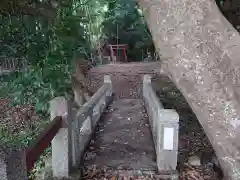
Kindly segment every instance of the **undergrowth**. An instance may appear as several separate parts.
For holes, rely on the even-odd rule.
[[[1,124],[0,131],[0,142],[9,146],[14,146],[18,145],[27,147],[42,131],[49,121],[49,101],[57,96],[66,96],[71,90],[71,83],[70,79],[71,71],[71,66],[67,64],[56,64],[52,66],[47,63],[43,68],[30,67],[24,71],[20,72],[13,73],[9,75],[1,77],[0,97],[5,98],[10,100],[9,106],[20,106],[25,104],[29,104],[33,105],[39,120],[32,122],[32,128],[26,127],[24,131],[18,131],[14,134],[12,131],[7,125]],[[49,146],[45,151],[37,162],[36,161],[35,167],[31,173],[29,178],[34,178],[35,174],[45,165],[44,160],[50,153],[51,148]]]
[[[11,99],[12,101],[11,105],[13,106],[19,104],[23,104],[27,103],[29,104],[33,104],[37,113],[43,116],[48,115],[48,101],[57,96],[63,96],[71,90],[71,86],[70,77],[72,71],[69,65],[63,64],[57,64],[54,66],[47,66],[43,68],[37,68],[31,67],[26,70],[22,72],[14,73],[4,78],[3,77],[4,85],[1,89],[0,87],[1,96],[7,98]]]

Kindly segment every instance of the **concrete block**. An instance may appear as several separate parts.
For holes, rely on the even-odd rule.
[[[112,96],[113,87],[112,83],[111,78],[109,75],[105,75],[104,78],[104,84],[108,84],[109,86],[108,90],[106,94],[107,98],[108,97]]]
[[[104,83],[112,83],[111,80],[110,76],[109,75],[105,75],[104,78]]]
[[[69,143],[68,141],[69,139],[68,127],[64,127],[62,128],[61,128],[52,141],[52,161],[53,177],[63,178],[64,177],[69,177],[70,170]],[[51,120],[52,120],[57,116],[62,116],[67,122],[67,118],[69,113],[68,104],[67,100],[63,97],[57,97],[50,101],[50,106]]]
[[[171,109],[159,109],[158,112],[158,119],[157,124],[158,128],[157,143],[157,160],[158,170],[161,171],[171,171],[176,170],[177,163],[178,145],[178,140],[179,116],[177,112],[175,110]]]
[[[151,75],[144,75],[143,84],[148,84],[148,86],[150,82],[151,84],[151,77],[152,79]]]

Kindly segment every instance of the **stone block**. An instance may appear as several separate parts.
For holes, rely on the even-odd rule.
[[[157,124],[158,128],[157,139],[157,150],[156,148],[157,154],[157,160],[158,170],[161,171],[172,171],[176,170],[177,163],[178,145],[178,140],[179,116],[177,112],[175,110],[171,109],[159,109],[158,112],[158,119]]]
[[[68,128],[66,127],[62,127],[53,139],[52,142],[52,161],[53,177],[61,178],[65,177],[69,177],[70,169],[70,160],[69,141],[69,137]],[[67,100],[63,97],[57,97],[50,101],[50,106],[51,120],[52,120],[57,116],[62,116],[66,123],[69,112],[69,109]]]

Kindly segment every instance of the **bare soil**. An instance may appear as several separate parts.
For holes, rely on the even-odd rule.
[[[85,165],[90,165],[95,164],[96,166],[109,167],[116,169],[121,169],[130,170],[134,169],[143,170],[156,170],[155,156],[155,152],[152,139],[151,132],[150,132],[147,114],[145,112],[144,106],[143,102],[139,99],[120,99],[115,101],[109,106],[107,110],[104,114],[100,122],[96,131],[96,136],[92,140],[88,149],[85,155],[84,160]]]
[[[142,95],[142,80],[144,75],[147,74],[151,74],[155,76],[156,76],[155,72],[159,67],[160,69],[159,63],[155,62],[153,63],[138,63],[116,64],[110,64],[93,68],[89,71],[90,86],[89,88],[94,92],[102,85],[103,81],[103,76],[106,75],[111,75],[111,77],[113,84],[113,92],[116,94],[115,99],[129,98],[133,98],[137,99],[141,97]]]

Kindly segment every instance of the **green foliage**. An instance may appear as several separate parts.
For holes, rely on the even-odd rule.
[[[129,48],[128,52],[128,56],[133,59],[137,59],[140,60],[142,55],[145,56],[149,52],[153,54],[155,51],[151,35],[148,28],[143,16],[142,15],[141,11],[134,0],[118,0],[114,1],[108,1],[108,10],[105,15],[105,19],[103,23],[103,28],[104,36],[107,38],[108,42],[116,44],[118,38],[118,43],[124,44],[128,44]]]
[[[43,115],[47,115],[48,109],[48,103],[51,98],[58,96],[63,96],[71,90],[71,82],[69,81],[71,73],[71,69],[69,65],[60,63],[53,66],[50,64],[52,59],[48,59],[49,63],[45,62],[46,64],[41,68],[35,67],[31,67],[25,71],[13,75],[8,79],[13,79],[13,81],[9,81],[7,87],[8,87],[7,92],[8,96],[13,99],[13,105],[30,103],[35,105],[37,112]]]
[[[220,9],[223,5],[224,3],[224,0],[216,0],[216,3]]]
[[[66,6],[60,6],[56,9],[54,18],[37,15],[18,14],[14,16],[0,15],[1,22],[0,29],[0,34],[2,38],[0,42],[2,49],[0,53],[0,60],[5,59],[23,59],[27,61],[27,65],[23,71],[11,75],[4,79],[4,86],[0,86],[1,96],[7,96],[14,101],[12,105],[29,103],[34,104],[37,112],[47,116],[48,104],[49,100],[56,96],[66,95],[71,89],[71,83],[70,78],[74,63],[73,59],[83,58],[89,60],[93,58],[93,54],[98,48],[100,39],[104,37],[111,43],[118,37],[120,43],[128,44],[129,48],[128,55],[134,59],[140,59],[147,51],[154,52],[154,48],[149,31],[138,7],[135,1],[131,0],[118,0],[114,1],[102,0],[95,1],[91,0],[74,0]]]
[[[56,12],[56,18],[50,19],[40,16],[32,16],[21,14],[18,16],[12,16],[0,15],[1,21],[3,22],[0,26],[0,34],[2,38],[0,45],[3,49],[0,53],[0,59],[6,59],[13,58],[17,59],[22,58],[27,60],[27,66],[24,71],[10,75],[11,76],[3,79],[7,82],[4,87],[1,87],[2,96],[7,96],[13,100],[13,105],[29,103],[35,104],[36,111],[43,115],[47,115],[48,105],[49,100],[56,96],[65,95],[71,90],[71,83],[70,78],[72,71],[73,60],[80,57],[89,58],[92,50],[92,48],[87,27],[90,21],[86,16],[86,8],[82,6],[83,2],[80,0],[78,1],[74,1],[70,6],[58,8]]]
[[[0,96],[5,97],[12,100],[12,106],[23,104],[33,104],[39,116],[48,116],[48,101],[57,96],[66,96],[71,90],[71,83],[70,79],[73,68],[74,60],[79,59],[93,60],[95,51],[99,48],[100,39],[104,37],[109,41],[114,41],[118,35],[120,40],[119,43],[127,43],[130,47],[129,55],[136,56],[153,47],[150,34],[135,2],[134,1],[120,0],[115,1],[109,0],[73,0],[66,6],[59,6],[52,11],[53,16],[44,16],[44,13],[39,13],[36,11],[31,15],[23,11],[12,15],[5,13],[0,15],[0,37],[1,35],[0,45],[1,49],[0,54],[0,66],[4,63],[3,60],[14,60],[16,64],[19,59],[23,59],[26,63],[21,71],[13,73],[7,76],[0,76],[1,83],[0,86]],[[0,141],[5,144],[11,145],[22,144],[27,147],[40,132],[47,121],[42,120],[31,128],[14,134],[8,126],[1,124],[0,131]],[[41,157],[36,166],[35,171],[44,165]],[[116,27],[117,23],[119,27],[117,35]],[[30,8],[38,8],[33,6]],[[48,154],[49,150],[44,155]]]
[[[103,0],[93,1],[75,0],[67,6],[57,8],[55,14],[54,18],[47,18],[41,15],[32,16],[24,14],[19,14],[14,16],[0,15],[1,22],[0,29],[0,34],[2,38],[0,42],[2,49],[0,53],[0,59],[24,59],[28,62],[24,71],[16,73],[5,79],[6,83],[4,87],[0,87],[1,95],[13,99],[13,105],[29,103],[34,104],[37,111],[43,115],[47,115],[48,105],[48,101],[55,96],[66,95],[71,89],[70,77],[72,72],[73,59],[81,57],[89,59],[93,58],[92,52],[98,48],[99,41],[103,36],[111,43],[118,37],[120,43],[128,44],[129,48],[128,55],[139,60],[143,52],[145,55],[147,51],[154,52],[154,48],[149,31],[138,7],[135,1],[131,0],[119,0],[113,1]]]
[[[48,101],[55,96],[62,95],[70,90],[70,76],[73,62],[73,58],[83,57],[89,59],[93,58],[92,52],[98,48],[100,38],[107,37],[108,41],[115,41],[118,35],[119,43],[125,43],[129,45],[129,56],[139,59],[142,54],[148,51],[153,52],[154,48],[149,31],[137,6],[135,1],[123,0],[111,1],[103,0],[93,1],[75,0],[66,7],[60,7],[56,9],[56,17],[52,19],[47,18],[43,16],[33,16],[22,14],[15,16],[0,15],[1,22],[0,29],[0,34],[2,38],[0,45],[3,49],[0,53],[0,59],[6,59],[13,58],[17,59],[22,58],[26,60],[28,66],[27,70],[12,76],[11,83],[8,83],[9,95],[13,96],[14,104],[31,103],[35,104],[37,111],[46,114]],[[118,24],[118,34],[116,30]]]
[[[33,104],[37,113],[43,117],[48,115],[48,101],[57,96],[66,96],[71,90],[71,83],[70,79],[73,68],[74,60],[79,59],[83,59],[92,60],[99,47],[100,40],[104,37],[111,43],[118,37],[120,43],[129,44],[129,55],[135,59],[139,59],[143,52],[154,51],[152,40],[148,29],[135,2],[130,0],[73,0],[66,6],[59,6],[52,12],[53,16],[44,16],[42,9],[40,14],[36,11],[31,15],[23,11],[12,15],[5,13],[0,15],[0,34],[1,38],[0,43],[0,66],[4,63],[3,60],[14,60],[16,64],[19,59],[23,59],[26,63],[21,71],[13,73],[7,76],[0,76],[0,96],[5,97],[12,100],[12,106],[23,104]],[[1,124],[0,131],[0,142],[10,145],[22,144],[27,147],[42,130],[47,121],[41,120],[31,128],[21,132],[13,133],[7,125]],[[42,160],[45,155],[49,153],[49,148],[37,164],[31,177],[34,178],[35,172],[44,165]],[[116,28],[118,24],[118,33]]]

